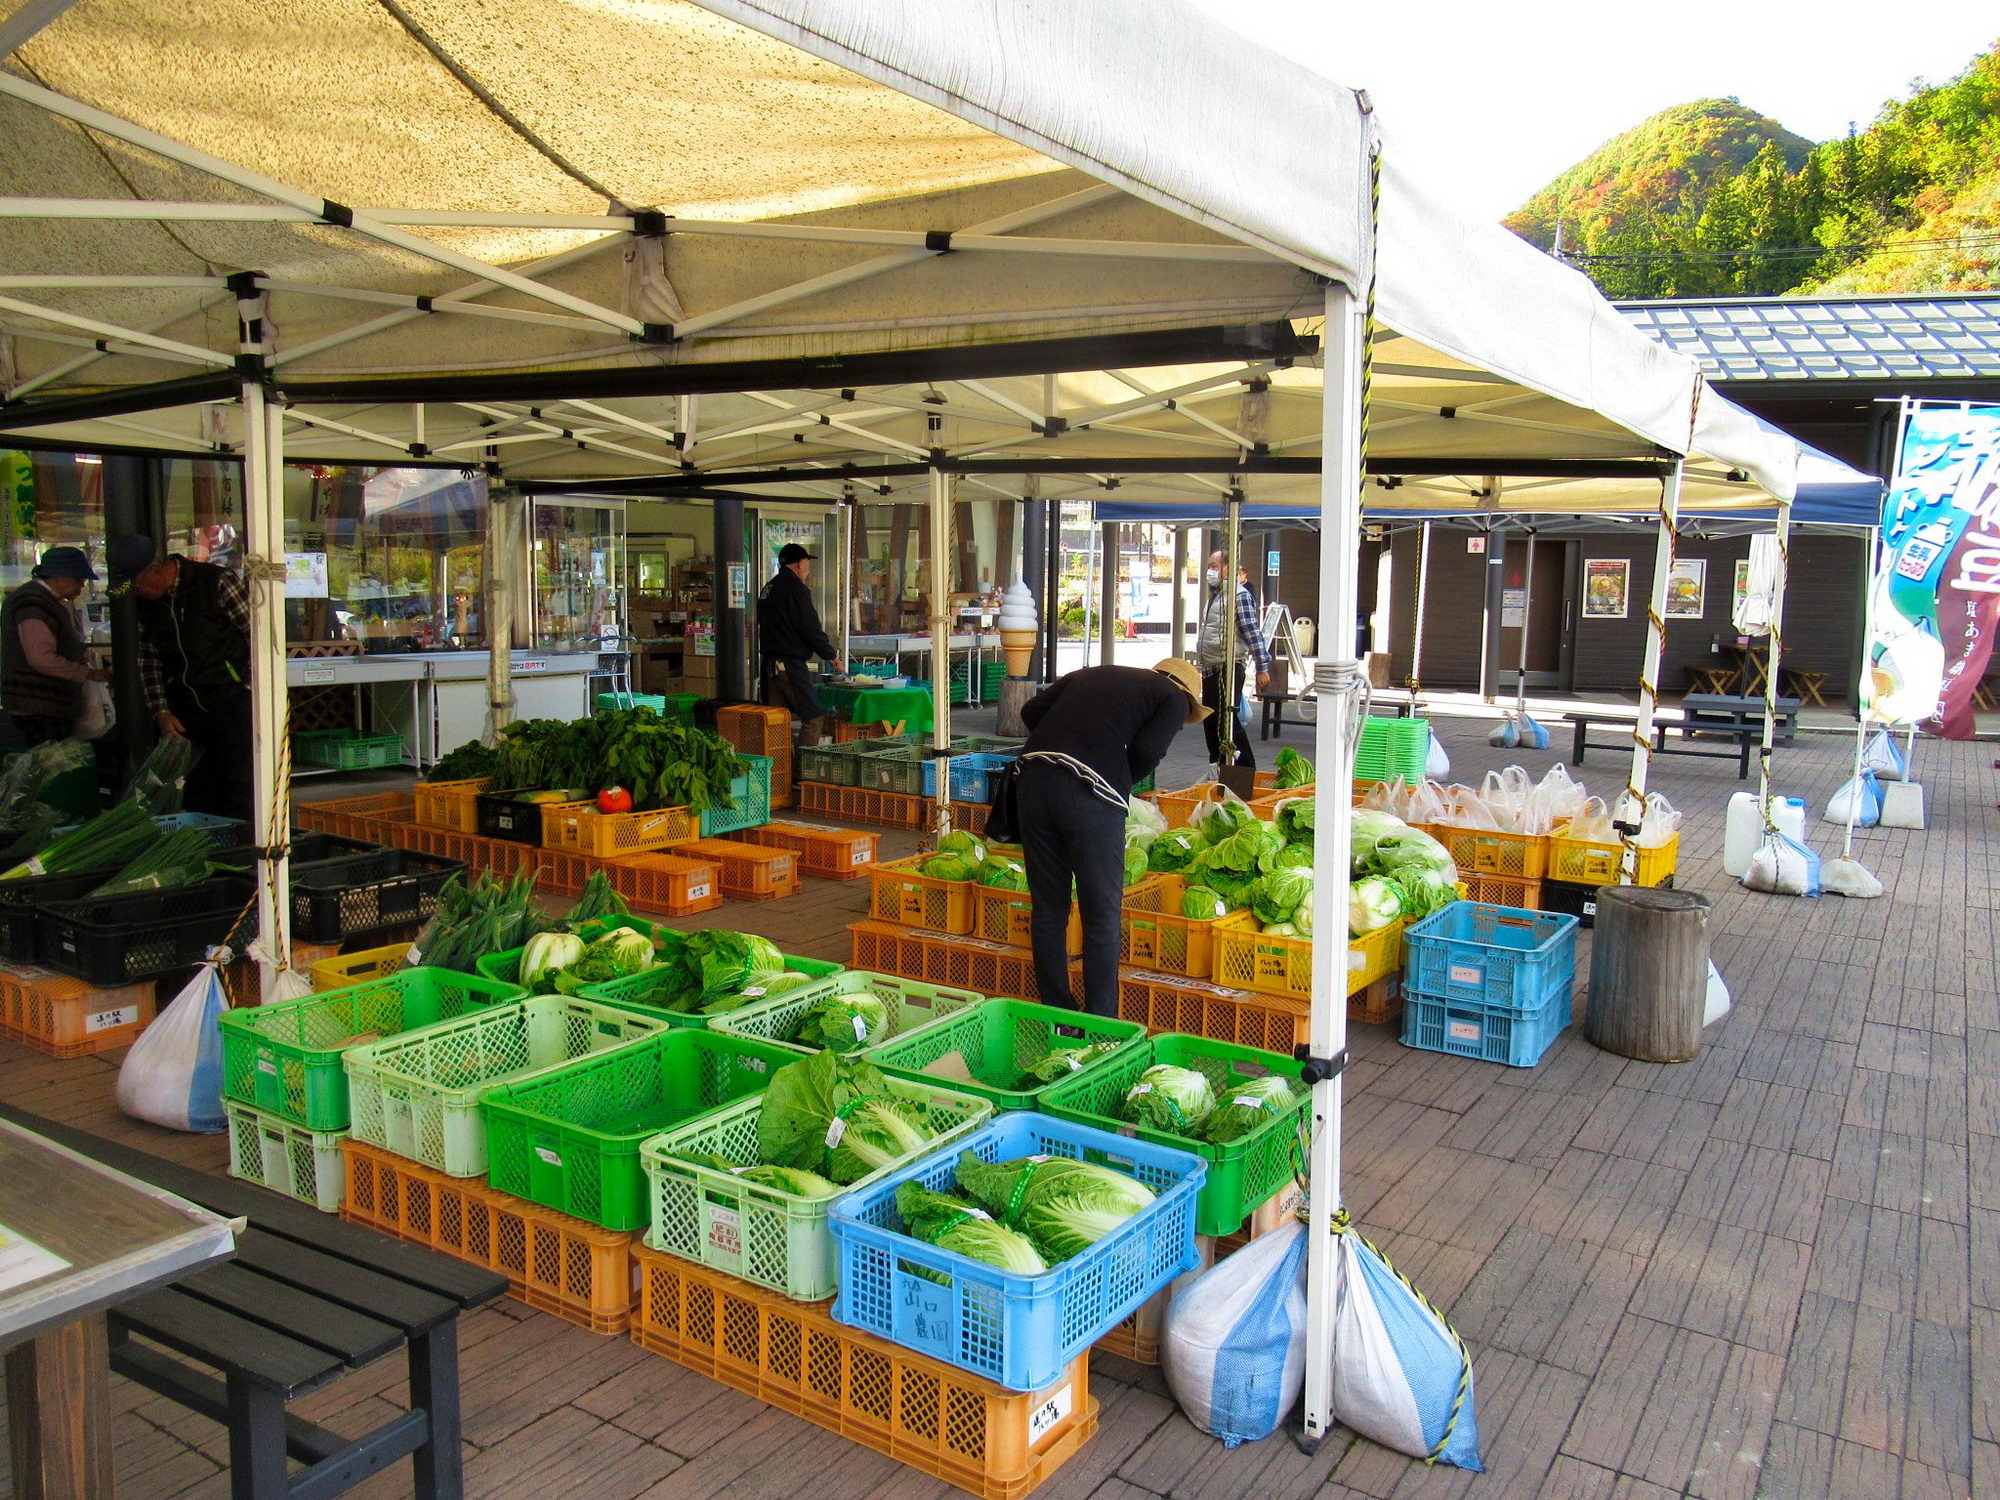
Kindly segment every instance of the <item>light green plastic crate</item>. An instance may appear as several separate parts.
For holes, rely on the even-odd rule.
[[[315,1131],[344,1131],[350,1124],[349,1087],[342,1060],[347,1049],[522,997],[520,986],[444,968],[404,968],[365,982],[285,1002],[226,1010],[220,1018],[224,1096]]]
[[[700,831],[703,838],[723,836],[736,831],[762,826],[770,821],[773,762],[770,757],[748,754],[738,754],[746,767],[745,772],[730,781],[730,806],[713,805],[700,814]]]
[[[352,1103],[353,1138],[409,1158],[454,1177],[479,1177],[487,1171],[486,1136],[477,1103],[487,1088],[658,1034],[665,1023],[579,997],[543,996],[509,1003],[347,1052],[344,1060]]]
[[[1204,1159],[1209,1169],[1197,1205],[1196,1234],[1221,1236],[1237,1233],[1247,1216],[1285,1186],[1304,1165],[1300,1135],[1310,1100],[1300,1080],[1302,1064],[1291,1057],[1200,1037],[1166,1033],[1108,1059],[1104,1065],[1049,1088],[1042,1097],[1042,1112],[1064,1119],[1190,1152]],[[1297,1094],[1290,1108],[1273,1113],[1268,1123],[1253,1133],[1220,1145],[1127,1123],[1120,1110],[1125,1094],[1147,1068],[1160,1063],[1197,1070],[1208,1079],[1217,1096],[1232,1085],[1276,1073],[1292,1081]]]
[[[518,986],[521,957],[525,950],[524,946],[478,957],[474,966],[482,976]],[[614,930],[624,928],[639,932],[650,940],[655,939],[658,929],[655,923],[641,917],[627,915],[622,917],[598,919],[585,924],[577,934],[586,944]]]
[[[651,1224],[645,1238],[647,1245],[808,1302],[830,1297],[836,1289],[836,1255],[828,1218],[831,1204],[846,1191],[876,1180],[906,1162],[891,1163],[830,1195],[806,1199],[686,1159],[689,1155],[713,1156],[739,1163],[756,1163],[758,1123],[765,1095],[747,1097],[652,1138],[640,1148],[651,1190]],[[988,1102],[943,1088],[892,1078],[886,1081],[891,1093],[915,1107],[934,1137],[905,1160],[926,1156],[977,1130],[992,1114]]]
[[[488,1180],[491,1187],[615,1230],[642,1229],[649,1220],[648,1193],[638,1151],[644,1140],[677,1123],[765,1087],[772,1072],[797,1057],[792,1049],[720,1032],[679,1029],[563,1065],[533,1077],[487,1089],[481,1101],[488,1148]]]
[[[708,1028],[720,1017],[666,1009],[658,1002],[671,975],[662,966],[622,979],[585,987],[580,993],[587,997],[657,1019],[675,1027]],[[843,966],[836,962],[783,955],[786,970],[820,979],[840,971]],[[762,998],[760,994],[752,998],[754,1003]]]
[[[880,994],[886,1002],[886,1023],[879,1033],[838,1051],[859,1051],[861,1041],[872,1044],[925,1025],[938,1018],[980,1005],[985,998],[966,990],[933,985],[897,976],[857,970],[844,970],[778,997],[714,1018],[712,1030],[773,1041],[793,1050],[809,1052],[820,1049],[792,1039],[792,1032],[806,1012],[821,999],[868,989]]]
[[[225,1100],[224,1109],[230,1140],[229,1176],[247,1181],[330,1214],[338,1211],[345,1184],[344,1161],[339,1144],[348,1132],[317,1132],[233,1100]]]
[[[1013,999],[995,998],[976,1007],[940,1018],[869,1047],[863,1056],[884,1071],[901,1076],[943,1082],[991,1101],[997,1111],[1036,1109],[1050,1084],[1020,1085],[1025,1070],[1057,1048],[1111,1041],[1130,1051],[1139,1048],[1147,1034],[1144,1024]],[[925,1071],[955,1054],[972,1078],[961,1082],[954,1074]],[[1072,1077],[1100,1068],[1125,1053],[1119,1050],[1089,1062]]]

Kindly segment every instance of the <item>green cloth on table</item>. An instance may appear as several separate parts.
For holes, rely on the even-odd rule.
[[[934,709],[930,691],[924,688],[868,689],[822,686],[818,696],[825,707],[844,716],[854,723],[894,725],[900,721],[910,733],[929,734],[934,727]]]

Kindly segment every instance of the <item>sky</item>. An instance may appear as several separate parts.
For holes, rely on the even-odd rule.
[[[1358,6],[1335,0],[1190,0],[1195,6],[1253,39],[1346,85],[1367,89],[1382,118],[1386,142],[1453,195],[1465,213],[1498,219],[1602,143],[1664,107],[1703,98],[1734,96],[1810,140],[1825,140],[1871,120],[1883,102],[1904,95],[1913,79],[1944,81],[2000,37],[2000,7],[1987,0],[1929,0],[1898,7],[1829,0],[1805,8],[1772,0],[1682,0],[1667,6],[1584,5],[1567,0],[1432,0]]]

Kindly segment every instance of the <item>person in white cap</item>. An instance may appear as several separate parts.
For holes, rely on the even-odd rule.
[[[1184,725],[1205,720],[1199,672],[1186,660],[1168,657],[1150,670],[1123,666],[1091,666],[1063,676],[1024,705],[1020,716],[1030,732],[1023,753],[1017,797],[1019,828],[1031,901],[1031,938],[1038,992],[1043,1003],[1074,1009],[1066,941],[1073,884],[1083,932],[1083,1008],[1096,1016],[1115,1016],[1117,1010],[1125,819],[1132,786],[1153,772]]]

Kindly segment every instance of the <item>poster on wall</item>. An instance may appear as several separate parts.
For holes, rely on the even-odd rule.
[[[1581,615],[1588,619],[1625,619],[1628,613],[1630,560],[1622,559],[1585,559],[1584,564],[1584,596]]]
[[[1700,618],[1705,612],[1706,586],[1706,559],[1677,559],[1670,565],[1664,615],[1669,618]]]
[[[323,551],[286,552],[286,573],[284,585],[284,596],[289,599],[323,599],[329,597],[327,553]]]
[[[1741,612],[1743,603],[1748,593],[1750,569],[1751,565],[1747,558],[1734,561],[1731,600],[1731,615],[1734,620]]]
[[[1885,723],[1913,722],[1944,738],[1969,739],[1974,734],[1974,696],[1992,661],[1994,631],[2000,624],[2000,406],[1915,408],[1908,412],[1894,477],[1884,501],[1879,562],[1871,594],[1868,666],[1863,692],[1864,716]]]

